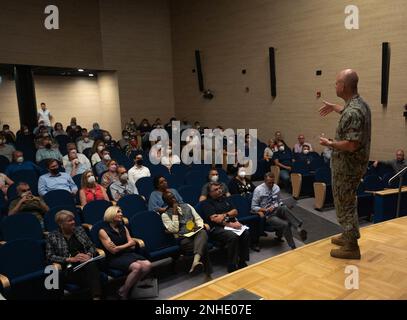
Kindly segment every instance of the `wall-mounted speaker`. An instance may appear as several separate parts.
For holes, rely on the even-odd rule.
[[[276,97],[277,94],[276,89],[276,76],[275,57],[275,51],[274,47],[270,47],[269,50],[269,56],[270,74],[271,93],[272,98],[273,97]]]
[[[390,47],[388,42],[383,42],[382,45],[382,71],[381,92],[381,104],[386,105],[387,105],[388,101],[389,78],[390,64]]]
[[[198,79],[199,89],[202,93],[204,90],[204,83],[202,71],[201,62],[200,52],[199,50],[195,50],[195,51],[196,71]]]

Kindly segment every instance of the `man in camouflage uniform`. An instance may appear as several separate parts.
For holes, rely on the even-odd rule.
[[[324,105],[320,110],[320,115],[324,116],[333,111],[341,114],[334,141],[330,141],[322,136],[320,139],[320,144],[333,149],[331,164],[332,172],[332,187],[335,207],[338,220],[344,230],[341,235],[331,239],[332,243],[341,247],[338,249],[332,249],[330,253],[332,257],[345,259],[360,259],[360,251],[357,239],[360,238],[358,219],[356,210],[357,206],[357,188],[363,176],[366,171],[369,159],[371,135],[371,114],[369,106],[358,94],[357,86],[358,82],[358,76],[355,71],[348,69],[340,72],[337,77],[336,82],[336,92],[338,97],[342,98],[345,102],[345,106],[335,105],[324,101]]]

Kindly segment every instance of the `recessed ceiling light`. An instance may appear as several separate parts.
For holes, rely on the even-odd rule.
[[[84,69],[80,69],[82,68],[78,69],[79,72],[84,72]]]
[[[89,76],[90,77],[94,77],[94,74],[90,73]]]

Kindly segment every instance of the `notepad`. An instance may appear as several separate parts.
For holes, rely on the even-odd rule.
[[[202,227],[201,227],[196,230],[182,235],[183,237],[187,237],[187,238],[191,237],[201,230],[202,229],[204,228]]]
[[[231,227],[226,226],[225,225],[224,230],[228,230],[233,232],[239,236],[246,230],[250,228],[249,227],[245,225],[242,225],[240,229],[236,229]]]
[[[91,262],[99,260],[105,257],[101,255],[99,255],[97,256],[92,258],[74,267],[73,270],[74,272],[80,269],[86,265],[87,264]]]

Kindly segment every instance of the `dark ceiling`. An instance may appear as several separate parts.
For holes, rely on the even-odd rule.
[[[82,73],[76,68],[68,68],[50,67],[36,66],[32,66],[33,71],[34,75],[62,76],[86,77],[89,77],[89,74],[93,74],[96,78],[97,76],[98,70],[93,70],[85,69]],[[14,72],[14,65],[6,64],[0,64],[0,74],[6,76],[13,76]]]

